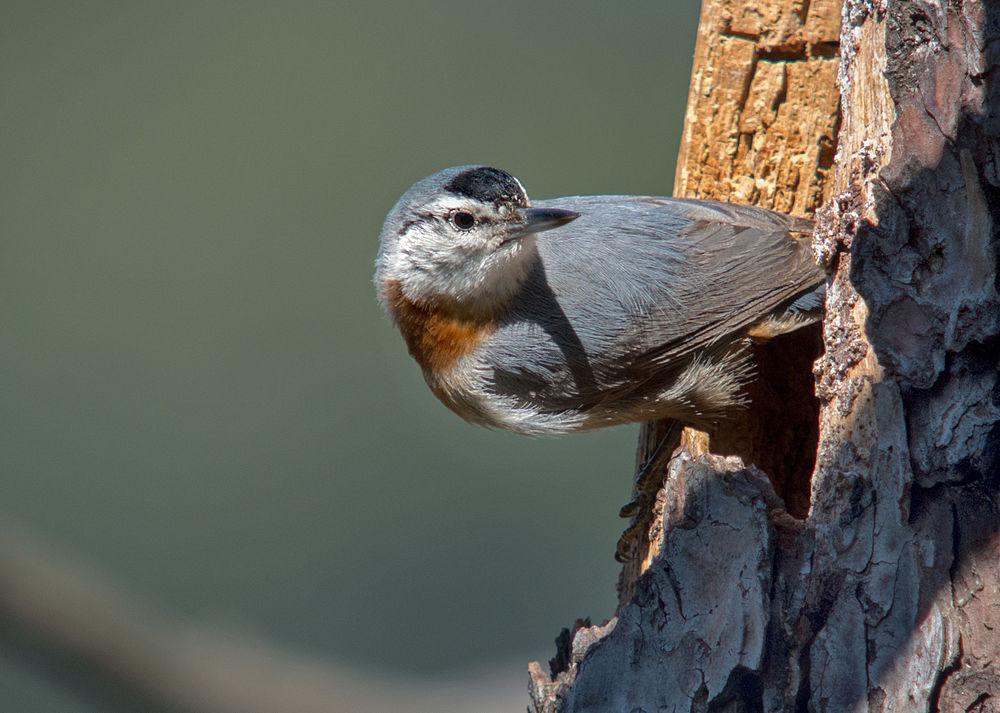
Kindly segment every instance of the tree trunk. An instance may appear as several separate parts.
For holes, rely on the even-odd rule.
[[[581,623],[561,636],[551,675],[531,664],[531,711],[562,711],[1000,711],[1000,308],[996,219],[1000,213],[1000,100],[996,72],[1000,50],[1000,5],[983,0],[845,0],[837,74],[837,9],[831,2],[770,0],[750,11],[734,0],[705,0],[676,187],[678,194],[730,199],[806,214],[828,193],[819,217],[814,247],[831,272],[821,357],[815,367],[819,431],[808,429],[810,394],[795,391],[803,380],[810,383],[807,336],[759,353],[761,377],[750,412],[710,434],[687,433],[674,452],[670,424],[652,424],[642,433],[633,535],[625,540],[618,615],[602,628]],[[842,121],[830,182],[826,182],[836,121],[835,74],[839,77]]]

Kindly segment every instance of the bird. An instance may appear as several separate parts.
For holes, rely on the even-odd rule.
[[[811,250],[812,221],[756,207],[713,201],[650,196],[602,195],[530,200],[521,182],[506,171],[485,164],[446,168],[413,184],[389,211],[380,233],[374,280],[379,301],[398,329],[432,392],[453,412],[473,423],[532,436],[561,434],[667,417],[706,429],[747,405],[746,386],[754,377],[751,343],[799,329],[822,318],[826,279]]]

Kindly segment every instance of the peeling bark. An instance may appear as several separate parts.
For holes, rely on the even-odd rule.
[[[822,353],[814,372],[820,424],[804,519],[780,499],[790,491],[744,444],[738,458],[700,454],[726,444],[726,434],[689,434],[672,457],[655,449],[671,436],[668,424],[651,425],[644,433],[638,460],[655,485],[636,522],[641,546],[624,568],[618,617],[604,627],[578,626],[551,674],[532,666],[532,711],[1000,711],[1000,456],[1000,84],[1000,4],[979,0],[845,0],[838,67],[830,56],[834,41],[811,18],[831,18],[831,3],[775,0],[750,9],[725,0],[705,1],[677,182],[678,193],[756,203],[806,213],[827,193],[814,240],[818,256],[831,270]],[[836,71],[843,113],[833,169],[822,168],[831,151],[816,111]],[[783,115],[800,130],[781,129]]]

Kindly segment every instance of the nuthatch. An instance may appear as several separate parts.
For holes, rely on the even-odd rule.
[[[445,169],[413,185],[389,212],[381,232],[375,279],[381,302],[397,325],[431,389],[447,407],[469,421],[531,435],[561,433],[667,417],[706,427],[744,403],[743,387],[752,376],[751,339],[766,339],[816,321],[822,313],[824,275],[814,262],[810,246],[812,222],[758,208],[708,201],[632,196],[579,196],[531,202],[520,182],[505,171],[483,165]]]

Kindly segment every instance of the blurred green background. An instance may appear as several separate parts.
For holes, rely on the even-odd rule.
[[[468,3],[361,2],[5,2],[0,34],[0,300],[0,507],[59,550],[94,563],[170,615],[251,634],[304,653],[372,672],[432,679],[490,666],[523,691],[527,659],[551,657],[555,635],[577,615],[605,619],[614,609],[614,544],[624,525],[615,512],[628,499],[636,428],[617,429],[553,440],[532,440],[467,425],[434,400],[375,300],[371,277],[380,221],[412,181],[448,165],[483,162],[511,170],[535,197],[582,193],[669,193],[684,107],[698,11],[695,0]],[[0,697],[4,710],[24,712],[99,710],[0,649]]]

